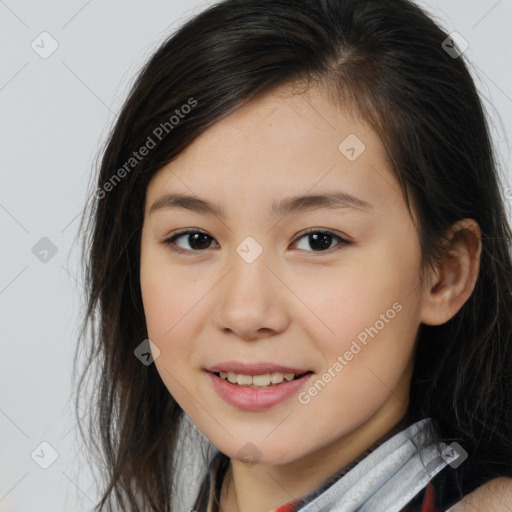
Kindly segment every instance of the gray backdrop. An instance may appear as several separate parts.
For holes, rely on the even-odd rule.
[[[151,2],[86,0],[33,2],[25,0],[0,0],[0,24],[2,63],[0,68],[1,144],[0,156],[2,177],[0,192],[1,248],[0,282],[1,340],[0,401],[0,512],[63,512],[91,510],[97,494],[92,475],[79,456],[81,448],[76,439],[77,431],[71,406],[71,367],[81,306],[78,251],[71,245],[77,232],[80,212],[84,204],[93,160],[119,110],[133,76],[158,43],[187,18],[207,5],[205,1],[156,0]],[[511,0],[435,0],[420,3],[438,18],[446,29],[460,33],[469,45],[466,54],[474,66],[473,72],[493,122],[493,134],[500,157],[509,210],[512,202],[509,141],[512,130]]]

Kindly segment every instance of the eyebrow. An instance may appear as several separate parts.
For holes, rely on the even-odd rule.
[[[365,201],[343,191],[331,191],[316,194],[292,196],[272,202],[270,212],[275,216],[285,216],[293,212],[297,212],[324,208],[327,209],[334,209],[355,210],[363,212],[368,212],[374,209],[372,205]],[[163,196],[153,203],[149,211],[149,215],[156,211],[168,209],[179,208],[199,213],[214,215],[222,219],[226,219],[226,213],[221,205],[199,197],[180,193],[170,193]]]

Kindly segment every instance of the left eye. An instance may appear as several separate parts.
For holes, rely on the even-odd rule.
[[[172,245],[171,249],[178,253],[193,252],[201,252],[207,249],[210,244],[214,239],[204,232],[196,230],[184,230],[166,239],[162,243],[169,246]],[[330,231],[322,231],[313,229],[299,236],[295,241],[308,237],[307,244],[314,249],[307,252],[326,252],[326,249],[330,249],[333,241],[338,241],[338,246],[345,245],[349,245],[353,243]],[[184,237],[191,249],[181,247],[175,242]]]
[[[310,230],[297,238],[297,241],[302,239],[308,237],[308,241],[306,243],[311,247],[316,248],[313,252],[327,252],[324,250],[317,251],[316,249],[330,249],[333,241],[337,241],[338,242],[337,246],[349,245],[352,243],[344,238],[330,231]]]

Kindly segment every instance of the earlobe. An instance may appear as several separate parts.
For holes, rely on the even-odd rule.
[[[428,283],[423,292],[420,319],[422,323],[429,325],[440,325],[445,323],[456,314],[472,294],[478,277],[481,252],[481,232],[478,223],[472,219],[463,219],[453,224],[448,233],[446,254],[435,271],[430,274]]]

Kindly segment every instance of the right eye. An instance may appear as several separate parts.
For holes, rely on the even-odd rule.
[[[178,232],[163,241],[164,245],[170,246],[171,250],[180,253],[200,252],[206,250],[213,239],[213,238],[203,231],[188,229]],[[183,237],[184,239],[191,249],[186,247],[181,247],[175,242]]]

